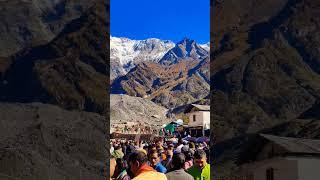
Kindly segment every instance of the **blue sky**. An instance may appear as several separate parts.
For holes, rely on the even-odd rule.
[[[118,37],[125,37],[133,39],[144,39],[153,37],[176,42],[181,40],[185,37],[195,40],[199,43],[207,43],[210,39],[210,0],[110,0],[110,8],[111,12],[110,17],[110,21],[111,35]]]

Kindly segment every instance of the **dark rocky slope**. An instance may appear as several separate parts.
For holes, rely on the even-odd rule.
[[[106,115],[108,113],[109,97],[107,89],[109,69],[107,49],[109,21],[108,15],[109,5],[104,1],[77,1],[60,0],[56,1],[1,1],[1,10],[0,57],[0,117],[1,121],[0,132],[0,179],[51,179],[55,180],[66,179],[104,179],[101,170],[104,168],[108,153]],[[97,112],[90,113],[85,111]]]
[[[212,115],[212,129],[216,139],[216,143],[212,151],[216,160],[215,164],[217,169],[216,176],[222,176],[230,173],[230,169],[238,167],[236,162],[240,155],[240,151],[245,147],[249,136],[263,131],[284,136],[319,138],[319,130],[307,127],[318,127],[319,117],[316,112],[319,111],[319,88],[320,76],[318,68],[319,52],[319,9],[320,2],[316,1],[306,0],[279,1],[269,0],[261,2],[257,0],[243,1],[225,0],[225,1],[214,2],[212,24],[219,23],[219,26],[213,26],[213,50],[211,56],[211,70],[212,74],[211,78],[212,88],[211,97]]]
[[[9,102],[40,102],[56,104],[67,109],[76,109],[95,112],[103,114],[107,113],[108,98],[108,94],[106,90],[108,83],[108,67],[106,49],[106,41],[108,38],[106,31],[108,26],[106,10],[107,6],[104,2],[97,2],[91,4],[86,11],[82,13],[80,17],[72,20],[63,27],[60,33],[49,42],[47,44],[26,48],[8,58],[12,63],[3,71],[2,82],[0,86],[1,100]]]
[[[104,166],[104,162],[107,152],[104,144],[106,135],[105,121],[105,117],[92,113],[73,111],[66,111],[56,106],[38,103],[26,104],[14,104],[0,103],[0,117],[1,121],[0,132],[0,179],[23,179],[27,180],[42,179],[50,179],[54,180],[69,179],[102,179],[103,175],[101,171]]]

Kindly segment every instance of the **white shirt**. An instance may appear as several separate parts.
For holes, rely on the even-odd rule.
[[[181,150],[184,145],[182,144],[180,145],[176,148],[176,152],[179,153],[181,153]]]

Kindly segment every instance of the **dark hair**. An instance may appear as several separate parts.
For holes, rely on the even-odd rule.
[[[160,154],[158,151],[159,150],[150,150],[149,154],[150,156],[150,157],[154,154],[156,153],[159,158]]]
[[[148,161],[147,156],[144,152],[140,151],[136,151],[134,152],[129,155],[128,162],[132,162],[137,161],[141,164],[143,164],[147,162]]]
[[[121,172],[127,169],[127,165],[125,161],[121,158],[117,158],[116,160],[117,166],[116,164],[116,169],[117,167],[120,172]]]
[[[205,151],[201,149],[199,149],[195,151],[194,155],[194,159],[200,159],[204,157],[207,157]]]
[[[177,153],[173,155],[172,160],[173,170],[177,170],[182,168],[184,167],[185,159],[186,161],[185,156],[183,153]]]
[[[174,149],[174,145],[170,144],[168,145],[168,149],[173,150]]]
[[[118,145],[114,147],[115,150],[119,150],[123,148],[119,145]]]
[[[186,161],[189,161],[193,159],[193,154],[192,150],[189,150],[185,152],[184,153]]]
[[[195,144],[192,142],[189,143],[189,148],[195,148]]]

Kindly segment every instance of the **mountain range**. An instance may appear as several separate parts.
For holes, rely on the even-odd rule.
[[[212,0],[213,7],[211,22],[212,26],[211,33],[212,42],[211,61],[211,104],[212,108],[211,115],[212,122],[211,129],[216,139],[211,150],[214,160],[215,175],[217,179],[232,179],[233,170],[237,170],[241,165],[238,160],[245,159],[240,152],[244,150],[250,138],[259,133],[265,133],[283,136],[320,139],[320,130],[313,127],[319,127],[320,121],[319,111],[320,81],[319,60],[320,34],[319,1],[307,0],[267,0],[263,1],[253,0],[241,0],[237,1],[229,0],[220,1]]]
[[[67,109],[75,109],[88,111],[103,114],[107,113],[108,95],[106,88],[107,85],[109,64],[107,61],[108,54],[104,53],[107,48],[106,42],[109,37],[105,37],[106,33],[98,29],[107,26],[106,15],[105,11],[106,5],[99,7],[101,4],[97,2],[90,3],[86,9],[80,8],[81,2],[77,7],[83,10],[77,17],[77,13],[73,13],[73,7],[72,2],[66,1],[62,8],[68,9],[65,14],[56,17],[55,21],[61,23],[67,16],[74,17],[63,25],[56,35],[40,44],[33,44],[32,39],[27,40],[29,45],[7,56],[2,57],[1,70],[0,96],[1,101],[10,102],[24,102],[22,103],[37,102],[55,104]],[[38,7],[37,4],[26,3],[26,6],[34,6]],[[33,23],[27,25],[31,28],[38,27]],[[37,15],[29,19],[39,19]],[[16,16],[17,21],[23,17]],[[7,42],[9,47],[13,42]]]
[[[210,88],[209,83],[210,79],[209,66],[209,55],[208,48],[202,48],[208,45],[199,45],[193,40],[186,38],[184,38],[166,52],[161,52],[163,56],[158,56],[159,54],[152,59],[140,59],[125,75],[117,77],[111,84],[111,93],[119,94],[120,93],[132,96],[144,97],[168,108],[174,108],[203,99],[208,98]],[[161,45],[154,47],[163,47],[163,42],[157,40]]]
[[[109,84],[108,78],[109,74],[108,51],[107,54],[109,35],[107,31],[109,24],[108,2],[101,0],[81,0],[76,2],[71,0],[47,0],[39,1],[11,0],[9,1],[0,1],[0,26],[0,105],[1,133],[0,144],[1,158],[0,179],[50,179],[54,180],[65,179],[100,179],[104,176],[102,172],[108,153],[108,143],[106,144],[107,131],[105,125],[109,109],[108,92],[106,88]]]
[[[172,47],[176,50],[180,49],[175,47],[176,45],[175,43],[169,40],[162,40],[155,38],[151,38],[143,40],[133,40],[128,38],[120,37],[122,38],[110,36],[110,40],[110,79],[113,80],[118,77],[125,75],[140,62],[149,61],[147,62],[163,63],[165,62],[164,57],[169,50],[173,53]],[[209,49],[209,44],[196,45],[201,47],[207,52],[201,52],[208,55]],[[168,57],[170,54],[166,55],[169,61],[174,61],[172,58]],[[186,58],[182,56],[179,58]],[[179,51],[175,53],[180,53]],[[158,61],[162,60],[162,62]]]

